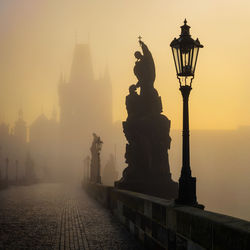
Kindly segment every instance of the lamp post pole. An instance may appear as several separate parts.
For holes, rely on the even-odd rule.
[[[171,42],[170,46],[172,49],[173,56],[177,75],[180,85],[179,91],[180,89],[183,99],[183,134],[182,157],[182,167],[181,174],[179,180],[179,192],[177,200],[176,198],[176,203],[193,206],[197,206],[203,209],[203,205],[198,205],[196,195],[196,178],[192,177],[190,163],[190,153],[189,130],[189,109],[188,105],[189,101],[189,96],[192,89],[192,81],[194,78],[199,49],[204,47],[200,44],[199,39],[193,40],[190,34],[190,26],[187,25],[186,18],[184,21],[184,25],[181,26],[181,33],[178,39],[176,38]]]
[[[189,129],[189,97],[191,89],[192,89],[191,86],[185,85],[187,86],[181,86],[180,89],[183,99],[183,134],[182,157],[182,166],[181,175],[179,179],[179,193],[178,198],[176,201],[177,203],[189,205],[198,205],[197,203],[196,192],[196,178],[191,176],[190,159],[190,152]]]
[[[103,142],[103,140],[102,142],[100,137],[101,136],[99,136],[96,143],[97,151],[97,163],[96,182],[97,183],[101,184],[101,166],[100,153],[102,148]]]
[[[182,158],[183,156],[182,163],[183,165],[181,173],[181,177],[185,178],[191,176],[190,161],[190,152],[189,133],[189,102],[189,95],[192,88],[189,86],[181,86],[180,89],[183,99],[183,139]]]

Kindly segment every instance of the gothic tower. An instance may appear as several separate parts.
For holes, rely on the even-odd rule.
[[[61,136],[61,146],[62,154],[64,158],[63,162],[71,162],[67,164],[78,166],[80,164],[80,160],[84,152],[88,153],[93,132],[102,135],[112,126],[112,90],[109,75],[107,69],[103,76],[100,79],[96,80],[94,76],[92,62],[89,45],[85,44],[76,44],[74,49],[73,58],[69,79],[65,79],[65,77],[61,76],[59,82],[58,92],[59,96],[60,118]]]

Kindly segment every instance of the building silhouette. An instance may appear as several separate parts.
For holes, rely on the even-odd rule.
[[[112,87],[107,69],[99,79],[95,79],[93,71],[92,60],[89,45],[87,44],[76,44],[73,55],[73,59],[69,77],[69,79],[65,79],[61,74],[58,88],[60,115],[59,125],[60,127],[60,153],[62,169],[66,170],[65,174],[68,176],[68,170],[75,173],[78,177],[81,170],[80,162],[83,156],[83,152],[88,152],[93,132],[99,133],[103,137],[107,137],[112,127]],[[72,171],[73,167],[76,171]]]
[[[59,120],[54,109],[50,118],[42,113],[28,127],[23,117],[23,111],[20,109],[18,113],[18,117],[13,127],[4,123],[0,124],[0,145],[4,157],[8,156],[10,160],[10,173],[14,167],[13,162],[18,159],[20,170],[20,177],[25,177],[25,169],[27,153],[30,152],[34,163],[34,171],[37,178],[48,179],[70,179],[75,180],[75,177],[80,179],[82,171],[81,163],[85,155],[89,152],[89,148],[92,140],[92,133],[94,132],[100,135],[104,141],[104,145],[102,162],[105,163],[110,153],[113,143],[111,133],[113,129],[112,118],[112,87],[107,67],[100,77],[96,78],[94,74],[89,44],[76,44],[73,53],[73,59],[68,79],[61,74],[58,85],[59,115]],[[9,177],[15,176],[13,171]]]
[[[58,168],[57,158],[58,152],[59,131],[59,125],[55,118],[54,111],[51,118],[47,118],[44,114],[39,115],[36,119],[30,126],[30,136],[29,149],[35,162],[37,176],[41,178],[49,179],[53,178],[54,180],[57,176]]]
[[[112,125],[112,89],[110,79],[107,70],[106,70],[104,75],[97,80],[94,77],[89,46],[85,44],[77,44],[74,49],[74,53],[69,80],[67,81],[61,76],[58,90],[60,111],[60,124],[63,137],[69,142],[76,144],[82,145],[82,139],[88,135],[91,139],[92,132],[95,131],[100,130],[100,121],[104,129]]]
[[[18,117],[13,127],[11,127],[7,124],[3,122],[0,125],[0,143],[1,153],[2,157],[0,159],[0,163],[1,173],[4,177],[6,173],[5,166],[6,165],[5,160],[7,158],[9,159],[9,163],[8,174],[10,180],[16,179],[15,161],[18,160],[20,164],[19,165],[19,176],[22,177],[25,175],[25,155],[28,147],[27,140],[27,131],[28,129],[25,121],[23,117],[23,111],[20,109],[18,113]]]

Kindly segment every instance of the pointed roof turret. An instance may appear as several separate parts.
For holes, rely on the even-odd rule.
[[[73,60],[71,68],[70,78],[69,80],[70,84],[83,84],[86,82],[93,81],[94,79],[92,64],[89,45],[87,44],[76,44],[75,47],[74,51]]]

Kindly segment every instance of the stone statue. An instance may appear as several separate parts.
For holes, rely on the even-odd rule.
[[[155,77],[155,66],[153,58],[151,53],[145,43],[140,40],[139,41],[140,45],[142,49],[143,54],[140,53],[142,52],[137,51],[134,53],[135,57],[137,60],[135,63],[134,69],[134,73],[136,76],[138,80],[136,86],[141,88],[141,94],[148,93],[146,92],[151,91],[154,85]]]
[[[101,140],[100,136],[97,136],[94,132],[93,134],[93,139],[92,144],[90,149],[91,153],[91,163],[90,167],[91,171],[90,178],[91,182],[97,183],[101,183],[100,168],[100,153],[102,146],[103,142]]]
[[[131,118],[136,116],[139,115],[141,107],[140,106],[140,96],[137,94],[136,89],[138,88],[134,84],[129,87],[129,94],[130,95],[126,96],[126,107],[128,115],[128,119],[132,119]]]
[[[127,120],[123,124],[123,131],[127,140],[125,157],[128,167],[124,170],[122,178],[114,184],[117,188],[130,190],[140,192],[170,199],[177,197],[178,189],[178,184],[172,180],[169,166],[168,153],[170,146],[171,139],[169,135],[170,129],[170,120],[165,116],[161,114],[162,110],[162,103],[157,91],[154,87],[155,75],[155,67],[152,55],[145,43],[140,40],[139,41],[143,54],[137,50],[135,53],[136,60],[134,68],[134,73],[138,80],[137,84],[129,86],[129,94],[126,98],[126,106],[128,114]],[[135,91],[140,87],[140,95]]]

